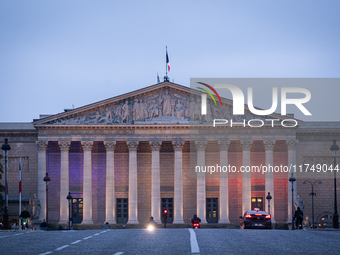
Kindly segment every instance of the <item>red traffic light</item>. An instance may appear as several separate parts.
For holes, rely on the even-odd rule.
[[[169,212],[166,210],[163,211],[165,215],[166,214]]]

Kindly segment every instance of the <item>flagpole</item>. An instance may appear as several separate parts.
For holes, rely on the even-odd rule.
[[[19,227],[22,226],[21,217],[20,218],[21,212],[21,194],[22,196],[21,192],[22,194],[21,181],[22,178],[21,173],[21,158],[20,156],[19,171]]]

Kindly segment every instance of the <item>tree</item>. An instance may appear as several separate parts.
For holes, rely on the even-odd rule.
[[[4,203],[3,192],[5,192],[5,188],[2,184],[1,182],[3,173],[4,173],[3,170],[3,166],[1,162],[1,160],[3,156],[1,154],[0,156],[0,213],[2,214],[4,211]]]

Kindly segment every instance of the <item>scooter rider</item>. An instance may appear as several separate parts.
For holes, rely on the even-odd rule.
[[[156,224],[156,222],[155,222],[153,217],[151,215],[149,222],[147,223],[152,224]]]
[[[201,221],[201,220],[198,216],[197,218],[197,214],[194,214],[192,220],[191,218],[191,222],[192,224],[196,223],[200,223]]]

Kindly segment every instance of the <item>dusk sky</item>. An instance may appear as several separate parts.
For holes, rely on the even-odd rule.
[[[167,45],[171,65],[170,80],[185,86],[190,86],[190,78],[259,78],[321,78],[330,77],[339,78],[340,62],[340,1],[171,1],[0,1],[0,78],[2,110],[0,112],[0,122],[30,122],[41,114],[57,114],[65,108],[79,107],[155,84],[157,80],[157,71],[161,79],[165,74],[165,49]],[[325,88],[325,95],[330,95],[329,101],[339,98],[339,87]],[[329,110],[339,117],[337,103]],[[337,117],[328,120],[340,120]]]

